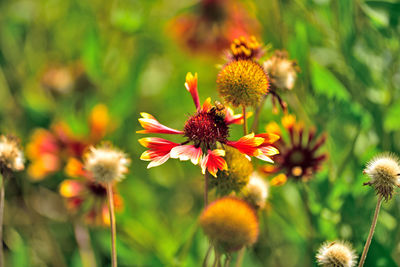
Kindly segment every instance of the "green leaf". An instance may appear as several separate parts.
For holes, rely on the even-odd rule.
[[[387,112],[385,117],[384,120],[384,129],[387,131],[395,131],[400,129],[400,125],[399,121],[400,115],[400,103],[397,102],[397,103],[391,106]]]
[[[317,62],[313,61],[311,63],[311,77],[313,85],[314,90],[317,94],[326,96],[330,99],[343,100],[349,100],[350,96],[348,92],[342,83],[326,68],[320,65]]]

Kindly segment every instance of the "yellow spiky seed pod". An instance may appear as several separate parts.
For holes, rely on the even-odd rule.
[[[224,171],[218,171],[216,179],[209,179],[209,184],[211,188],[216,187],[217,193],[219,195],[227,195],[233,191],[238,192],[248,183],[250,175],[253,171],[253,166],[249,160],[240,152],[237,149],[226,146],[225,151],[225,160],[228,166],[228,170]]]
[[[261,100],[264,95],[268,93],[269,87],[269,81],[268,76],[262,67],[256,62],[252,60],[235,60],[225,65],[219,73],[217,79],[217,87],[220,94],[226,101],[236,107],[241,106],[256,106]]]
[[[400,165],[399,158],[395,155],[391,153],[383,153],[373,158],[367,165],[364,171],[364,173],[370,177],[370,181],[363,185],[371,185],[375,190],[377,194],[381,196],[386,200],[391,199],[394,192],[394,189],[400,185],[399,176],[400,178]]]
[[[214,244],[225,252],[230,252],[238,250],[244,246],[248,246],[254,244],[257,239],[259,231],[259,225],[257,216],[251,206],[244,201],[233,197],[225,197],[215,201],[206,207],[200,217],[200,224],[204,232]]]
[[[325,267],[355,267],[356,263],[357,256],[356,256],[354,251],[351,246],[348,242],[338,241],[333,242],[326,242],[320,247],[316,256],[319,265]]]
[[[90,147],[88,152],[84,155],[84,166],[86,170],[90,172],[95,180],[100,183],[108,183],[116,181],[119,181],[123,179],[128,170],[127,166],[129,165],[130,161],[126,154],[115,148],[111,147],[111,145],[106,143],[97,147]]]

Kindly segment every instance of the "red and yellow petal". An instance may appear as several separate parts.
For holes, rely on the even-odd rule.
[[[201,109],[200,108],[200,102],[198,92],[197,79],[198,81],[197,73],[195,73],[194,77],[193,75],[190,71],[188,74],[187,72],[185,86],[186,88],[190,93],[192,97],[197,110]]]
[[[210,96],[209,98],[207,98],[203,104],[202,109],[204,112],[208,112],[212,107],[211,100]]]
[[[89,117],[90,131],[90,138],[95,141],[100,140],[104,137],[107,131],[107,129],[110,123],[110,118],[107,106],[103,104],[97,104],[92,110]]]
[[[200,161],[202,154],[202,149],[199,147],[196,148],[194,145],[181,145],[175,147],[171,149],[170,156],[172,158],[178,158],[182,161],[191,160],[191,162],[195,165],[197,165]]]
[[[232,124],[243,124],[243,114],[234,114],[234,112],[231,108],[227,107],[225,110],[225,121],[227,125]]]
[[[284,174],[279,174],[270,181],[270,185],[273,186],[280,186],[285,184],[287,180],[287,176]]]
[[[143,112],[141,114],[142,118],[139,119],[139,122],[144,129],[144,130],[137,131],[137,133],[154,133],[173,134],[183,134],[183,131],[176,130],[168,127],[160,123],[151,115],[147,113]]]
[[[225,156],[225,151],[220,149],[216,149],[212,151],[208,149],[208,154],[204,157],[201,160],[200,164],[202,169],[202,173],[205,174],[206,169],[211,174],[215,177],[216,177],[218,170],[227,170],[228,168],[227,164],[224,158],[221,157]]]
[[[276,148],[272,146],[262,146],[264,147],[260,147],[259,150],[262,153],[256,156],[256,157],[264,161],[268,161],[267,162],[273,163],[273,160],[269,157],[272,156],[279,154],[279,150]]]
[[[239,150],[240,152],[249,156],[256,156],[261,154],[261,151],[259,151],[258,147],[264,143],[264,138],[260,137],[256,137],[255,138],[254,133],[252,133],[245,136],[244,136],[237,141],[227,141],[227,145],[231,146]]]
[[[79,160],[76,158],[73,157],[69,158],[65,167],[65,172],[68,176],[73,177],[84,177],[86,173],[84,169],[83,163]]]
[[[170,153],[171,149],[180,145],[165,139],[159,138],[154,138],[150,137],[148,138],[143,138],[138,140],[140,144],[150,149],[142,153],[140,159],[146,161],[150,161],[150,162],[147,168],[155,167],[160,165],[166,162],[170,157]]]
[[[62,182],[60,186],[59,191],[61,195],[62,196],[66,198],[71,198],[76,197],[81,195],[85,189],[85,187],[83,183],[79,181],[67,179]]]
[[[272,133],[263,133],[255,135],[255,137],[260,137],[264,138],[264,141],[262,145],[267,145],[272,144],[281,138],[280,137],[280,136],[276,134]]]

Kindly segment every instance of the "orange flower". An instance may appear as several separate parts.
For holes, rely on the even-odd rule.
[[[243,115],[234,115],[232,110],[224,107],[219,103],[213,106],[209,97],[201,107],[197,89],[197,74],[187,73],[185,86],[192,96],[196,109],[196,113],[191,116],[185,123],[183,131],[176,130],[163,125],[156,120],[152,115],[145,113],[141,113],[142,117],[139,121],[144,130],[136,132],[141,133],[179,134],[185,136],[187,140],[181,143],[176,143],[160,138],[155,138],[149,137],[140,139],[139,142],[145,147],[149,149],[142,154],[141,159],[143,160],[150,161],[148,168],[157,166],[162,164],[170,158],[178,158],[182,161],[191,160],[192,163],[196,165],[200,164],[203,174],[206,170],[216,178],[217,170],[227,170],[227,165],[223,157],[226,152],[219,147],[227,145],[237,149],[248,157],[254,156],[262,160],[272,162],[270,157],[278,153],[277,149],[270,145],[280,137],[273,134],[262,134],[258,135],[250,134],[243,137],[236,141],[230,141],[227,139],[229,135],[229,125],[233,123],[242,123],[243,119]]]
[[[59,171],[66,159],[73,157],[80,158],[87,147],[91,144],[95,144],[103,138],[109,128],[110,120],[108,113],[107,107],[102,104],[98,104],[93,108],[88,121],[90,129],[88,136],[77,136],[72,133],[68,125],[63,122],[59,122],[52,125],[50,130],[40,129],[36,129],[31,136],[31,139],[27,146],[26,154],[31,163],[28,169],[29,176],[35,180],[42,180],[47,176],[58,171]]]
[[[194,52],[204,52],[208,54],[219,54],[228,47],[232,40],[240,36],[248,34],[258,34],[260,27],[259,23],[254,17],[250,15],[246,8],[237,1],[225,0],[201,0],[199,4],[190,9],[190,12],[186,12],[172,20],[169,26],[168,31],[185,47]]]

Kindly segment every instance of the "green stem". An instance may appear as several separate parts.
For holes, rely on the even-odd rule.
[[[213,267],[221,267],[221,263],[220,261],[221,255],[216,247],[214,247],[215,256],[214,260]]]
[[[204,187],[204,208],[206,208],[208,204],[208,175],[206,170],[204,177],[205,182]]]
[[[241,267],[242,265],[242,263],[243,261],[246,248],[244,247],[242,247],[238,253],[237,259],[236,261],[236,265],[234,266],[238,267]]]
[[[81,258],[82,264],[83,267],[94,267],[96,266],[96,262],[93,250],[90,241],[90,236],[87,228],[78,222],[74,224],[74,230],[75,238],[77,242]]]
[[[208,248],[204,259],[202,265],[202,267],[207,267],[207,265],[210,253],[212,249],[212,245],[210,242],[209,247],[210,248]]]
[[[379,213],[382,202],[382,195],[379,195],[375,210],[374,216],[372,222],[368,237],[365,245],[363,251],[358,267],[362,267],[363,266],[369,249],[376,226]]]
[[[257,107],[254,115],[254,119],[251,127],[251,131],[256,133],[257,131],[258,133],[258,125],[261,111],[265,103],[267,96],[267,94],[265,94],[262,99],[260,103]]]
[[[4,205],[4,200],[5,202],[4,194],[5,196],[4,187],[4,175],[0,172],[1,181],[0,194],[0,267],[3,267],[4,265],[3,246],[3,223]]]
[[[229,267],[230,265],[231,255],[230,254],[226,254],[224,265],[224,267]]]
[[[247,135],[247,119],[246,108],[243,104],[242,108],[243,112],[243,127],[244,135]]]
[[[114,206],[113,199],[112,184],[108,182],[107,187],[107,193],[109,205],[110,226],[111,228],[111,242],[112,250],[111,254],[112,260],[112,267],[117,267],[117,263],[116,244],[116,226],[115,221]]]

